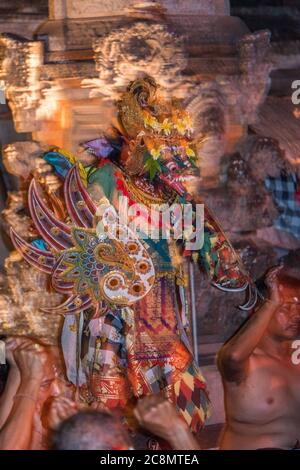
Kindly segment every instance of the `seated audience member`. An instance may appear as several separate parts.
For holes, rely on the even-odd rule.
[[[178,414],[174,405],[163,397],[159,395],[150,395],[139,400],[135,409],[134,414],[140,426],[154,435],[164,440],[175,450],[200,450],[200,446],[193,435],[190,431],[185,421]]]
[[[29,339],[19,338],[11,338],[6,341],[6,353],[10,368],[6,385],[0,400],[0,449],[5,450],[47,449],[48,432],[47,421],[43,418],[44,409],[48,410],[48,406],[52,398],[60,395],[69,396],[72,392],[65,382],[60,378],[52,348],[43,346]]]
[[[126,432],[124,426],[116,416],[104,412],[91,410],[80,411],[59,424],[59,425],[54,431],[51,441],[52,443],[51,448],[54,450],[128,450],[132,448],[129,436]]]
[[[260,449],[273,448],[290,449],[298,447],[300,439],[300,365],[295,363],[292,358],[294,352],[293,343],[299,337],[300,329],[300,281],[283,275],[282,268],[278,267],[270,270],[266,277],[265,283],[269,290],[269,299],[259,308],[252,315],[239,332],[222,347],[218,358],[220,370],[223,378],[225,393],[226,423],[221,440],[221,449]]]
[[[52,439],[52,449],[57,450],[71,450],[75,449],[86,450],[123,450],[132,448],[132,443],[124,426],[116,416],[100,411],[88,410],[82,411],[63,421],[64,417],[73,413],[66,402],[66,405],[63,400],[58,397],[51,409],[51,420],[54,431]],[[153,395],[138,400],[134,414],[140,426],[145,430],[157,437],[161,438],[169,443],[173,449],[182,450],[199,450],[199,445],[189,430],[186,424],[179,416],[174,406],[170,402],[158,395]]]

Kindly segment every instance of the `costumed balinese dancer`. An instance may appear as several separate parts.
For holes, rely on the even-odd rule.
[[[205,206],[202,244],[195,250],[190,248],[197,224],[197,201],[189,195],[182,182],[196,167],[197,158],[191,116],[177,103],[160,100],[157,85],[152,78],[146,77],[130,84],[118,103],[118,123],[113,134],[83,144],[97,159],[97,164],[88,167],[76,162],[76,157],[57,147],[42,156],[64,180],[63,197],[49,208],[37,182],[32,179],[28,196],[30,215],[41,238],[29,244],[12,230],[12,242],[28,262],[50,275],[52,287],[57,291],[68,295],[66,302],[55,309],[63,315],[62,346],[68,379],[77,386],[82,399],[110,409],[118,407],[125,408],[137,397],[161,392],[174,404],[194,433],[200,429],[209,415],[209,398],[204,379],[196,363],[190,344],[188,290],[187,274],[182,260],[192,258],[208,275],[215,286],[226,291],[253,291],[250,279],[217,222]],[[143,225],[161,230],[161,219],[143,209],[162,205],[191,206],[189,235],[182,239],[153,237],[143,229]],[[120,196],[128,201],[129,227],[122,222],[123,210],[118,201]],[[177,218],[175,209],[169,229],[171,233],[175,232]],[[138,217],[140,228],[140,237],[130,227]],[[134,213],[133,206],[140,203],[141,213]],[[252,300],[244,306],[250,308]],[[43,309],[50,315],[51,310]]]

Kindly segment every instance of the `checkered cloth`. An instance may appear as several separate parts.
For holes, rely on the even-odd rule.
[[[179,379],[175,384],[174,388],[176,399],[176,406],[179,413],[185,420],[191,428],[192,432],[197,433],[203,427],[205,422],[211,415],[209,395],[207,390],[205,380],[196,366],[192,363],[187,370],[182,373]]]
[[[300,216],[299,189],[299,183],[296,174],[292,173],[284,174],[277,178],[267,177],[265,181],[265,188],[272,193],[273,199],[277,206],[280,212],[280,216],[276,220],[274,225],[277,229],[288,232],[300,240]]]

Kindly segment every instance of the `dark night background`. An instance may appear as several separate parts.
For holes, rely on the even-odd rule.
[[[231,15],[241,17],[252,31],[262,29],[269,29],[272,33],[272,41],[296,40],[300,39],[300,0],[262,0],[258,1],[254,0],[231,0]]]

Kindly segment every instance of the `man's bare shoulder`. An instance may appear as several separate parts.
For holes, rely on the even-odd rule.
[[[224,379],[225,384],[234,388],[247,386],[250,384],[256,383],[256,387],[260,387],[260,383],[264,383],[269,380],[273,380],[277,377],[277,380],[284,380],[286,384],[297,381],[300,387],[300,364],[294,364],[292,360],[292,349],[291,351],[291,355],[282,358],[273,356],[269,354],[262,349],[257,347],[249,357],[247,367],[243,375],[240,380],[233,381]]]
[[[247,365],[243,368],[243,373],[235,374],[233,370],[231,375],[226,376],[228,377],[223,376],[223,381],[226,388],[228,387],[233,389],[247,387],[251,384],[256,382],[256,387],[260,386],[257,382],[262,375],[265,379],[271,375],[274,376],[274,369],[278,371],[278,366],[275,360],[271,357],[263,350],[257,347],[249,357],[247,361]]]

